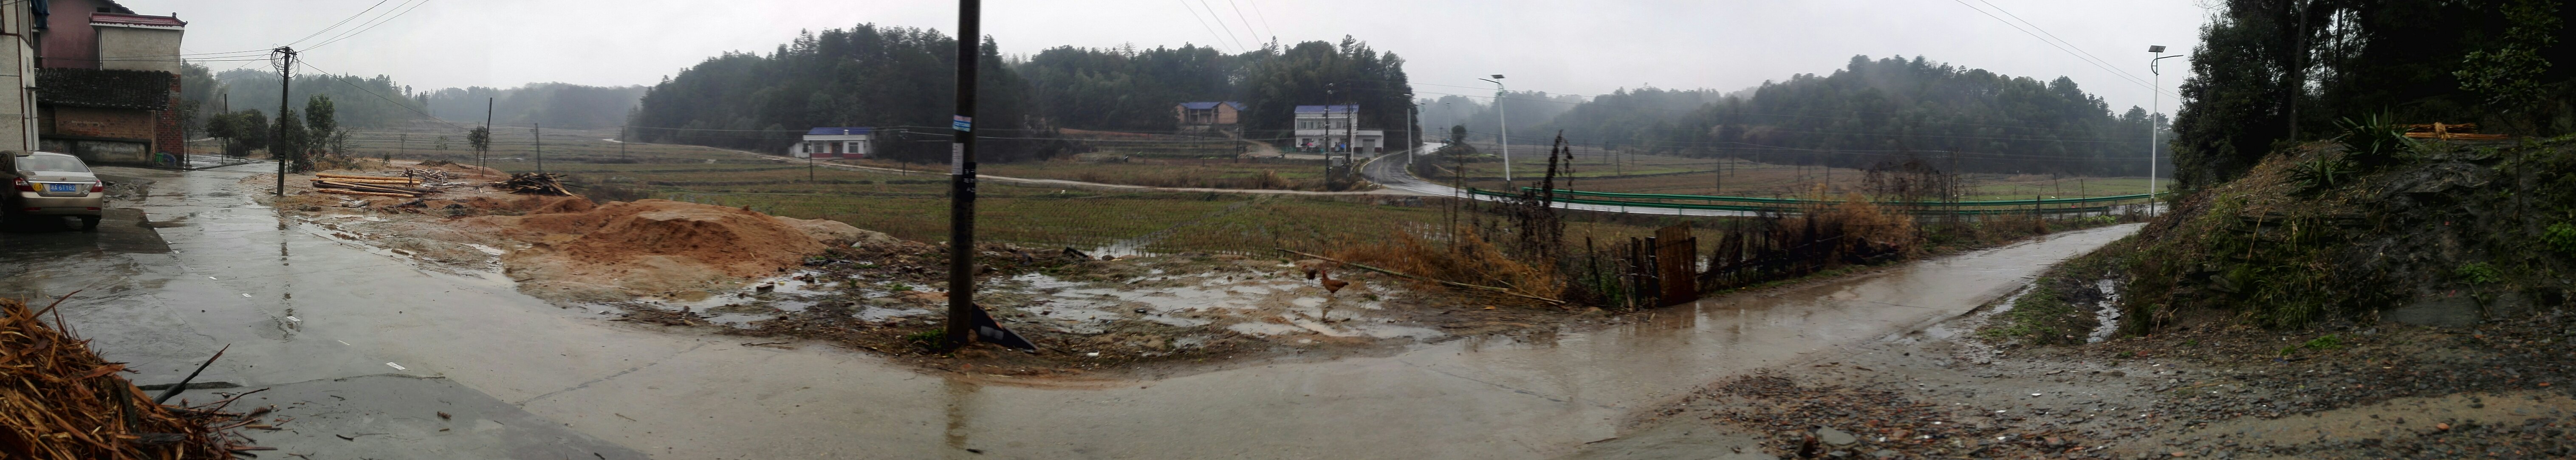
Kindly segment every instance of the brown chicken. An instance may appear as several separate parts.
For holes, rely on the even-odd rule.
[[[1338,280],[1330,278],[1328,271],[1318,270],[1317,273],[1321,276],[1320,284],[1327,290],[1329,295],[1336,293],[1341,289],[1351,284],[1351,282],[1343,280]]]

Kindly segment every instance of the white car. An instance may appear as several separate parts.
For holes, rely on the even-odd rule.
[[[0,155],[0,179],[11,183],[11,192],[0,196],[0,217],[13,219],[25,216],[77,216],[81,221],[81,230],[85,232],[95,231],[102,215],[106,185],[78,157],[53,152],[12,152],[8,155]]]

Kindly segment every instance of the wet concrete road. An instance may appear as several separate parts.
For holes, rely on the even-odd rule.
[[[64,307],[76,327],[114,360],[136,362],[141,384],[170,382],[224,343],[234,348],[204,379],[273,387],[263,404],[311,403],[281,409],[299,431],[252,434],[286,452],[395,458],[822,458],[1545,458],[1612,436],[1631,411],[1738,371],[1793,361],[1912,330],[1998,297],[2055,262],[2125,236],[2135,225],[2071,232],[2036,242],[1920,263],[1853,280],[1763,295],[1713,299],[1660,312],[1654,319],[1604,330],[1563,332],[1535,340],[1465,339],[1390,356],[1253,366],[1153,381],[1035,382],[919,374],[870,356],[812,343],[793,350],[742,346],[738,338],[647,330],[575,309],[559,309],[513,291],[504,280],[431,273],[279,219],[232,188],[246,166],[164,175],[141,210],[157,223],[170,251],[160,253],[69,242],[24,245],[11,233],[0,262],[8,290],[33,297],[90,288]]]

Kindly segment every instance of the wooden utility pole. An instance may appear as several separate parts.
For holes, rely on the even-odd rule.
[[[980,0],[959,0],[955,114],[952,118],[951,196],[948,301],[945,329],[946,344],[952,349],[965,346],[972,337],[973,321],[980,309],[973,303],[974,281],[974,205],[976,190],[975,138],[972,132],[976,103],[977,69],[980,59]]]
[[[477,167],[486,167],[489,146],[492,140],[490,128],[493,117],[493,110],[495,98],[487,98],[487,118],[483,127],[485,140],[482,146],[478,148],[477,157]]]
[[[621,125],[621,132],[618,138],[621,158],[628,158],[627,148],[627,144],[631,142],[629,135],[630,128]]]
[[[269,146],[273,157],[277,160],[277,171],[275,195],[282,196],[285,182],[284,177],[287,172],[286,151],[293,149],[286,145],[286,127],[292,65],[297,52],[290,47],[280,47],[273,50],[277,61],[276,65],[281,79],[281,92],[276,124],[276,133]]]

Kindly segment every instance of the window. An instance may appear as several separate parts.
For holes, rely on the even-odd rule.
[[[16,166],[27,171],[62,172],[89,172],[88,168],[77,158],[66,156],[36,155],[18,157]]]
[[[805,143],[804,151],[809,154],[816,153],[823,153],[827,148],[826,143],[818,141],[809,141]]]
[[[861,154],[865,153],[863,147],[863,142],[859,141],[850,141],[844,143],[843,153],[848,154]]]

